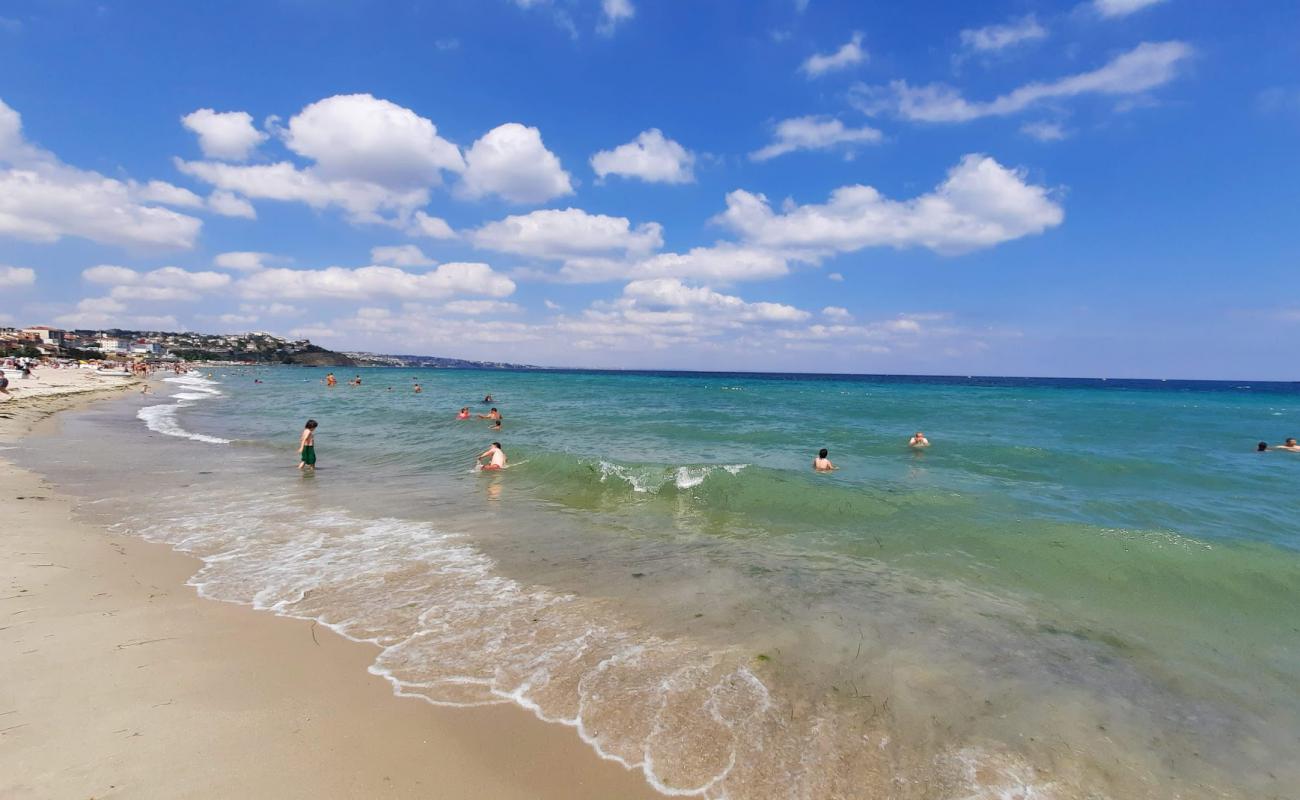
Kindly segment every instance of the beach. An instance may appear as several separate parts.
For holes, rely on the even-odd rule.
[[[0,460],[5,527],[0,540],[0,675],[0,796],[8,798],[390,797],[399,798],[630,798],[655,796],[637,775],[598,757],[579,741],[514,706],[451,710],[395,696],[388,682],[365,671],[376,655],[374,646],[346,640],[323,626],[261,614],[243,606],[200,599],[186,583],[199,563],[166,547],[111,532],[78,518],[73,501],[36,474]],[[0,406],[0,437],[9,442],[38,425],[37,437],[61,424],[49,414],[103,399],[102,379],[74,370],[41,370],[17,398]]]

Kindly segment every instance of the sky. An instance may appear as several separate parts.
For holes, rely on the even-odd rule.
[[[0,324],[220,332],[266,331],[339,349],[604,368],[1300,380],[1300,3],[1203,0],[949,1],[791,0],[448,0],[440,3],[297,0],[210,3],[0,0]]]

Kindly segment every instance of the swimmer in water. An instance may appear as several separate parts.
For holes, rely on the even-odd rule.
[[[328,387],[333,387],[337,385],[337,380],[334,374],[332,372],[327,374],[325,382]]]
[[[828,449],[822,447],[813,462],[813,470],[820,472],[824,472],[836,470],[838,468],[828,459]]]
[[[469,420],[471,417],[468,407],[462,407],[458,414],[456,418],[459,420]]]
[[[497,420],[501,420],[501,415],[497,408],[493,407],[488,414],[484,415],[482,414],[478,415],[478,419]]]
[[[422,393],[422,388],[420,384],[416,383],[413,388],[415,394],[416,393]]]
[[[1282,445],[1277,445],[1274,449],[1284,450],[1292,452],[1300,452],[1300,444],[1297,444],[1297,440],[1293,437],[1288,437]]]
[[[928,440],[922,432],[918,431],[911,437],[908,443],[909,447],[914,449],[925,448],[931,446]]]
[[[477,457],[476,464],[486,458],[490,459],[490,463],[481,465],[481,470],[486,471],[492,471],[506,469],[507,462],[507,458],[499,442],[493,442],[489,448]]]
[[[493,398],[491,394],[487,394],[484,398],[482,402],[483,404],[487,404],[489,405],[494,402]]]
[[[1257,445],[1257,452],[1265,452],[1269,450],[1267,442],[1261,441]]]
[[[493,425],[489,426],[489,430],[497,431],[501,429],[502,425],[503,418],[499,417],[495,420]]]

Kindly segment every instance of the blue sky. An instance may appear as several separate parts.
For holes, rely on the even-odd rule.
[[[292,0],[222,3],[5,1],[0,6],[0,307],[4,323],[242,331],[308,336],[325,346],[574,366],[930,373],[1299,379],[1300,291],[1300,7],[1293,3],[1132,0],[871,3],[824,0],[472,0],[434,4]]]

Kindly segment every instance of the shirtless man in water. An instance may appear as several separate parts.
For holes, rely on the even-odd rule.
[[[1295,438],[1292,437],[1285,440],[1284,444],[1275,446],[1274,449],[1283,450],[1294,452],[1300,452],[1300,446]]]
[[[918,431],[911,437],[908,443],[909,447],[914,449],[925,448],[931,446],[928,440],[922,432]]]
[[[507,458],[499,442],[493,442],[489,448],[477,457],[476,464],[486,458],[490,458],[490,463],[480,466],[483,471],[501,470],[505,468],[507,463]]]
[[[478,415],[478,419],[495,420],[501,420],[501,415],[497,408],[493,407],[488,414],[482,414]]]
[[[838,468],[828,459],[828,449],[822,447],[813,462],[813,469],[819,472],[823,472],[836,470]]]

